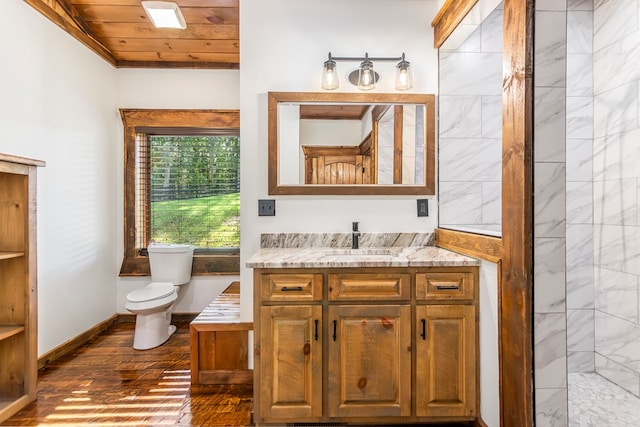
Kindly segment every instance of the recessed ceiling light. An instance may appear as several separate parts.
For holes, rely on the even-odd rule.
[[[163,1],[142,1],[142,6],[156,28],[173,28],[186,29],[186,23],[180,9],[176,3]]]

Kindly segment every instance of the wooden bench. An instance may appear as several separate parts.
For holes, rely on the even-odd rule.
[[[248,332],[253,329],[253,322],[240,322],[240,286],[239,282],[234,282],[205,308],[190,324],[191,380],[191,385],[218,384],[253,384],[253,371],[248,369]]]

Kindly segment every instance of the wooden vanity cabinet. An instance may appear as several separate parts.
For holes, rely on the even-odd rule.
[[[401,423],[435,421],[472,421],[478,416],[477,323],[477,267],[428,268],[256,269],[254,273],[257,330],[254,372],[256,425],[298,422],[342,422]]]
[[[14,414],[36,398],[37,368],[37,311],[36,238],[36,171],[38,166],[45,166],[41,161],[0,154],[0,423]]]
[[[290,306],[265,306],[260,309],[260,336],[261,350],[259,356],[261,367],[260,382],[256,383],[259,388],[261,407],[260,418],[265,419],[300,419],[319,418],[322,414],[322,343],[320,335],[322,320],[322,307],[318,305],[292,305]]]
[[[328,402],[328,417],[370,417],[411,416],[411,310],[409,305],[353,305],[341,304],[329,307],[329,313],[328,376],[327,398]]]
[[[416,273],[416,361],[415,370],[416,392],[416,416],[421,417],[476,417],[479,403],[477,394],[478,380],[477,362],[478,358],[477,280],[473,270],[469,271],[423,272]]]

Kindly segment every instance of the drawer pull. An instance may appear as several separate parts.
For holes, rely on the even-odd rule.
[[[421,338],[424,340],[426,340],[426,319],[421,319],[422,329]]]
[[[337,337],[337,321],[335,320],[333,320],[333,337],[332,335],[333,341],[336,341]]]
[[[315,326],[315,330],[314,337],[317,342],[319,338],[318,329],[318,320],[316,319],[314,319]]]
[[[457,290],[459,289],[459,285],[436,285],[436,289],[439,290]]]
[[[304,291],[303,290],[302,286],[289,287],[285,286],[281,288],[281,291],[285,292],[289,292],[293,291],[298,292]]]

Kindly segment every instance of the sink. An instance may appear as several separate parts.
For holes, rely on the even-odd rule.
[[[397,256],[402,252],[403,248],[399,247],[369,247],[365,248],[356,249],[346,248],[334,248],[324,251],[324,255],[329,256],[382,256]]]

